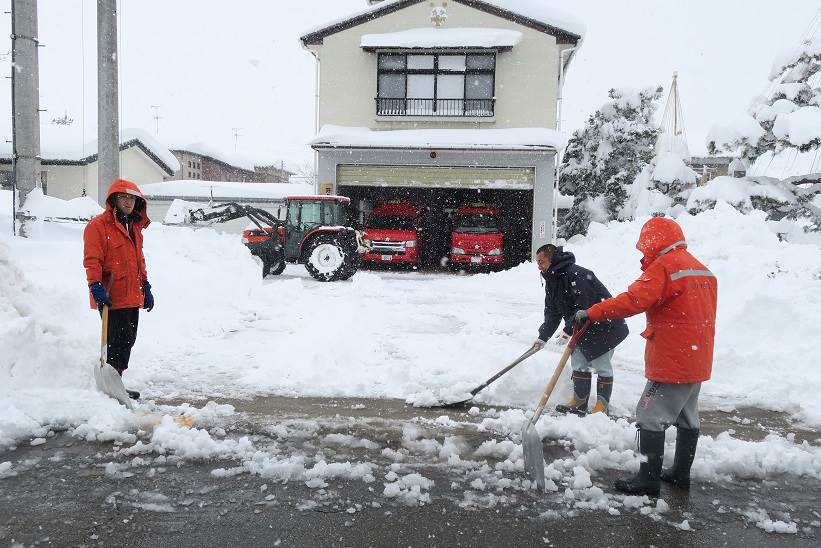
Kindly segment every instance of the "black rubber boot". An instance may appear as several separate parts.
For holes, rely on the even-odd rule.
[[[130,399],[137,400],[140,398],[140,392],[138,391],[125,389]]]
[[[690,487],[690,471],[694,458],[699,437],[699,430],[677,427],[677,436],[674,463],[672,467],[663,471],[661,475],[661,480],[685,489]]]
[[[592,375],[590,372],[581,372],[573,371],[572,377],[574,388],[574,395],[566,405],[556,405],[556,411],[563,414],[570,413],[581,415],[587,414],[587,407],[591,389]]]
[[[641,463],[638,474],[632,477],[616,480],[615,485],[616,490],[633,495],[639,495],[658,496],[660,491],[660,477],[663,458],[665,433],[639,429],[639,452],[647,457],[647,462]]]
[[[613,377],[604,377],[600,375],[597,378],[596,389],[597,387],[596,401],[592,412],[595,413],[602,412],[609,416],[609,401],[611,397],[613,384]]]

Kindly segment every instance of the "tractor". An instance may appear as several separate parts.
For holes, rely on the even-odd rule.
[[[287,263],[303,263],[312,277],[323,282],[349,279],[358,270],[361,254],[367,250],[362,244],[362,234],[348,224],[350,199],[346,197],[321,195],[323,196],[292,196],[285,199],[285,220],[262,209],[230,202],[203,209],[191,210],[186,216],[186,221],[194,224],[201,223],[224,222],[247,216],[256,227],[243,231],[242,240],[252,254],[262,259],[262,276],[282,274]]]

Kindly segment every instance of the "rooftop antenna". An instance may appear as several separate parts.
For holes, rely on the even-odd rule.
[[[156,129],[156,135],[160,136],[159,135],[159,120],[163,118],[164,117],[159,116],[159,112],[160,106],[158,105],[151,105],[150,107],[154,112],[154,114],[153,118],[155,119]]]
[[[243,135],[242,134],[238,132],[243,128],[232,128],[232,133],[234,138],[235,144],[235,153],[237,150],[238,142],[238,138]]]

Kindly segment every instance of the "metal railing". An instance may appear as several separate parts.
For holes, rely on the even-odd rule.
[[[495,99],[438,99],[416,98],[387,98],[377,97],[376,102],[377,115],[386,116],[454,116],[477,117],[490,117],[494,115]]]

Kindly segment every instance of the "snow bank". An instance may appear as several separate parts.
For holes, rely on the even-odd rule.
[[[301,266],[289,266],[282,276],[260,280],[260,267],[235,236],[154,224],[145,232],[146,260],[157,304],[152,313],[141,313],[140,332],[125,382],[150,397],[181,398],[262,394],[413,398],[436,393],[462,394],[484,381],[530,347],[542,319],[543,290],[537,268],[529,263],[501,273],[468,276],[360,271],[347,283],[321,284],[313,281]],[[679,217],[691,249],[719,278],[719,304],[713,377],[701,390],[705,410],[750,406],[786,411],[811,425],[821,425],[821,411],[809,395],[821,389],[821,371],[813,359],[821,349],[816,327],[821,310],[821,248],[781,241],[758,212],[744,215],[720,202],[711,211]],[[47,434],[50,425],[79,426],[77,433],[95,436],[129,431],[135,419],[92,389],[91,371],[99,349],[99,318],[90,308],[82,263],[82,224],[36,222],[30,225],[31,238],[0,237],[0,318],[0,446]],[[629,222],[591,225],[589,235],[569,245],[579,263],[595,271],[611,292],[621,291],[639,275],[639,254],[633,247],[645,218]],[[518,366],[476,397],[476,402],[533,407],[560,355],[561,347],[552,345]],[[611,404],[615,415],[630,416],[643,386],[643,316],[627,320],[632,333],[615,353],[617,375]],[[621,467],[633,461],[631,427],[625,423],[600,434],[613,442]],[[408,435],[407,446],[449,458],[459,457],[459,447]],[[327,443],[368,446],[366,441],[332,436]],[[293,470],[294,462],[259,464],[259,469]],[[585,448],[585,433],[573,429],[572,442]],[[553,401],[565,397],[570,383],[563,380]],[[487,448],[488,454],[507,451],[509,447]],[[520,410],[509,426],[525,417]]]
[[[79,197],[67,201],[45,195],[39,187],[29,193],[21,210],[24,214],[42,219],[49,218],[58,218],[88,220],[101,213],[104,209],[94,200],[87,197]]]

